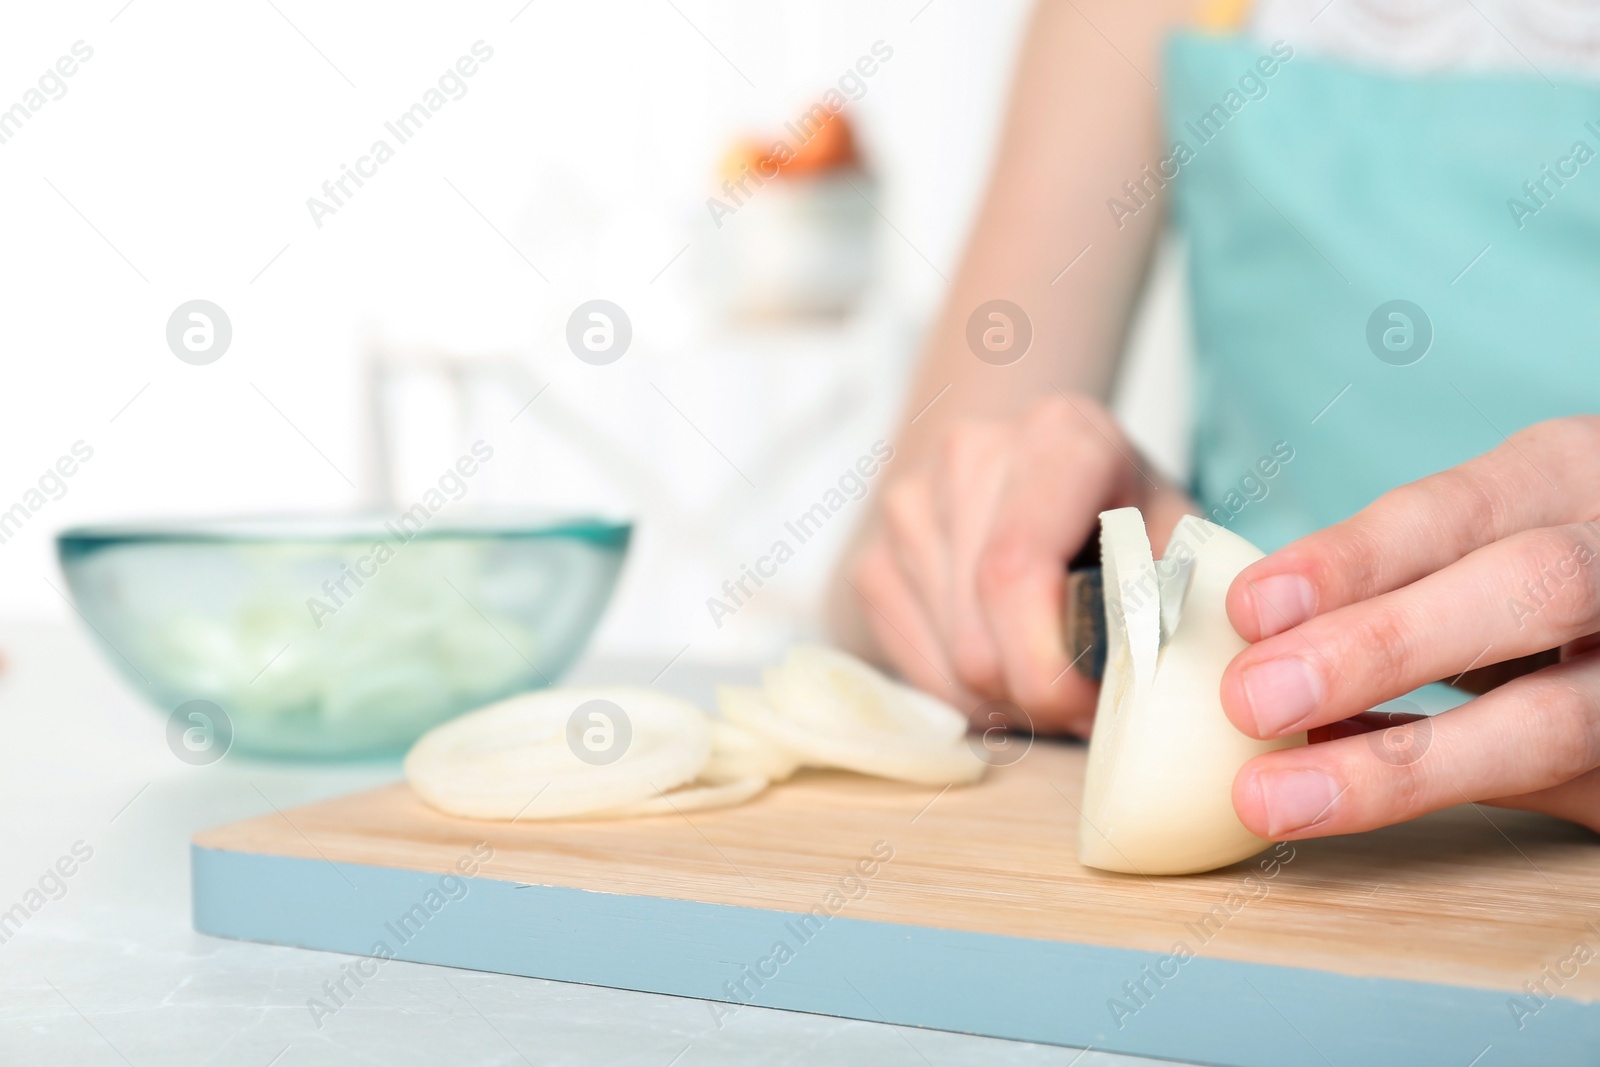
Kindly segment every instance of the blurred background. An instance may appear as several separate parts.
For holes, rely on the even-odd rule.
[[[0,268],[6,336],[0,402],[0,508],[11,506],[80,440],[94,455],[0,544],[0,612],[6,621],[71,618],[54,561],[52,534],[69,524],[114,519],[406,508],[478,439],[496,450],[451,509],[534,507],[635,519],[634,549],[593,651],[635,657],[740,658],[771,655],[792,637],[818,632],[821,584],[860,510],[853,501],[736,615],[715,626],[706,605],[879,439],[892,439],[910,365],[955,269],[986,174],[1028,3],[646,1],[597,4],[317,5],[278,0],[225,5],[112,0],[105,4],[11,8],[0,41],[0,107],[10,106],[80,40],[93,54],[0,143],[0,192],[9,208]],[[1184,315],[1168,249],[1147,297],[1118,403],[1135,436],[1160,465],[1183,472]],[[205,366],[181,362],[167,344],[168,317],[191,299],[214,302],[232,325],[227,351]],[[621,308],[632,334],[619,359],[577,359],[566,335],[576,308],[595,299]],[[847,97],[840,123],[795,161],[766,160],[761,152],[833,90]],[[437,108],[402,141],[388,127],[432,92]],[[741,191],[724,177],[782,162],[778,178]],[[358,164],[382,138],[393,158]],[[324,191],[358,165],[368,177]]]

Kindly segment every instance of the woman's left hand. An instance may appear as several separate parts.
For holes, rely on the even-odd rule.
[[[1350,519],[1301,539],[1244,570],[1230,589],[1227,608],[1235,629],[1253,644],[1233,660],[1222,679],[1222,701],[1232,723],[1251,736],[1270,739],[1310,729],[1313,745],[1257,756],[1236,777],[1232,799],[1243,824],[1262,837],[1279,840],[1364,831],[1470,801],[1546,812],[1600,831],[1600,520],[1600,415],[1546,421],[1514,434],[1496,449],[1457,467],[1393,490]],[[1443,714],[1374,732],[1370,708],[1466,670],[1558,648],[1561,662],[1515,679]]]

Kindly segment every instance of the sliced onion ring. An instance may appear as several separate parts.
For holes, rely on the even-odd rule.
[[[764,790],[769,780],[758,775],[723,781],[713,781],[702,779],[678,789],[658,794],[652,798],[619,807],[592,813],[583,817],[602,818],[620,818],[668,815],[735,805],[745,802]]]
[[[765,673],[764,702],[745,702],[736,707],[741,724],[756,730],[799,755],[807,766],[840,768],[920,784],[938,785],[972,781],[983,775],[985,765],[964,742],[966,719],[952,707],[895,683],[856,659],[828,649],[801,646],[793,649],[784,664]]]
[[[636,804],[695,779],[709,760],[712,743],[708,718],[692,704],[646,688],[596,687],[546,690],[519,695],[438,726],[418,741],[405,759],[405,776],[420,798],[437,809],[460,817],[507,820],[569,817]],[[571,725],[580,708],[599,700],[597,728],[612,730],[611,738],[622,750],[602,763],[579,757],[580,745],[568,741]]]
[[[962,713],[920,691],[898,684],[855,657],[825,647],[800,645],[792,648],[783,663],[764,674],[764,692],[769,706],[790,718],[836,734],[866,731],[889,734],[905,734],[924,741],[957,742],[965,735],[968,724]]]
[[[711,758],[701,777],[710,780],[729,780],[743,777],[758,776],[774,782],[788,779],[802,764],[801,757],[758,729],[748,725],[750,716],[759,711],[764,698],[760,689],[746,686],[719,686],[717,690],[718,706],[724,719],[712,721],[713,750]]]

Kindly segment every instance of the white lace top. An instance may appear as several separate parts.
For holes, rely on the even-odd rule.
[[[1409,71],[1456,70],[1517,70],[1550,78],[1600,77],[1600,3],[1595,0],[1260,0],[1249,19],[1254,32],[1265,39],[1282,39],[1307,52]]]

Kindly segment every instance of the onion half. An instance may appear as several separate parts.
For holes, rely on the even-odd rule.
[[[1240,768],[1257,754],[1305,744],[1305,734],[1265,741],[1247,737],[1227,719],[1220,702],[1220,679],[1229,661],[1247,646],[1228,621],[1224,599],[1235,576],[1264,553],[1236,534],[1192,515],[1179,521],[1164,559],[1156,565],[1139,511],[1127,507],[1102,514],[1102,555],[1107,622],[1108,657],[1093,729],[1081,813],[1079,860],[1085,865],[1112,871],[1147,875],[1196,873],[1221,867],[1254,855],[1270,844],[1244,828],[1232,806],[1232,784]]]

